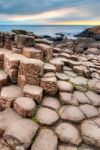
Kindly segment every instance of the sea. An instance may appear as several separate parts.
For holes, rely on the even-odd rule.
[[[12,30],[13,29],[20,29],[35,33],[36,34],[42,36],[42,35],[46,35],[55,36],[56,33],[62,33],[69,38],[74,38],[74,35],[79,33],[86,29],[87,28],[91,27],[92,26],[84,25],[0,25],[0,31],[3,32],[8,32]]]

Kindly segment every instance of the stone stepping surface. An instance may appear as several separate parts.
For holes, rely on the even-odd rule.
[[[33,35],[29,32],[26,36],[14,33],[13,37],[15,41],[12,43],[12,36],[8,35],[4,36],[6,40],[3,39],[4,43],[3,47],[0,50],[0,150],[100,150],[100,54],[99,52],[100,48],[97,44],[93,43],[92,48],[88,46],[87,53],[74,53],[73,45],[77,50],[82,49],[81,40],[73,40],[66,40],[67,47],[63,45],[65,43],[62,43],[62,47],[60,47],[61,44],[57,44],[57,48],[54,43],[48,40],[43,39],[39,36]],[[80,41],[80,45],[76,42]],[[2,45],[1,40],[0,39],[0,44]]]

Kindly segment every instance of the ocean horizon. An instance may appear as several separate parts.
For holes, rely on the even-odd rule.
[[[73,38],[75,34],[79,33],[86,29],[87,28],[92,27],[89,25],[0,25],[0,32],[9,32],[14,29],[26,30],[27,31],[35,33],[33,34],[42,35],[40,36],[44,35],[48,35],[53,36],[57,33],[62,33],[69,38]]]

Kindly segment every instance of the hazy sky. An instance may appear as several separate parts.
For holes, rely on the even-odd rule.
[[[0,0],[0,24],[65,24],[63,25],[68,24],[99,24],[100,26],[100,0]]]

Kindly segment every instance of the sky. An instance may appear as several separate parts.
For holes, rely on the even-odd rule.
[[[100,0],[0,0],[0,24],[3,25],[11,25],[9,24],[16,25],[20,25],[18,24],[25,25],[100,25]]]

